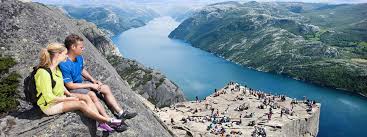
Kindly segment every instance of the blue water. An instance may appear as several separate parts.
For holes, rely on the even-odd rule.
[[[367,99],[359,96],[342,91],[317,86],[278,75],[268,73],[260,72],[240,66],[213,55],[209,53],[193,47],[188,44],[178,40],[172,40],[167,37],[169,33],[180,24],[169,17],[160,17],[148,23],[146,26],[129,30],[113,38],[114,42],[118,47],[123,56],[129,58],[134,59],[152,68],[159,70],[178,85],[183,91],[187,99],[194,99],[195,96],[204,97],[212,93],[215,88],[221,88],[228,82],[232,80],[241,84],[275,94],[284,94],[291,97],[300,99],[304,96],[321,102],[320,128],[318,137],[366,137],[367,129]]]

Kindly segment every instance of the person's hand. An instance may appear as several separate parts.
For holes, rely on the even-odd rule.
[[[93,84],[97,84],[97,80],[93,79],[90,79],[90,80]]]
[[[99,91],[102,85],[96,84],[92,84],[91,87],[92,88]]]
[[[102,85],[102,82],[98,80],[93,79],[90,81],[94,84]]]
[[[104,84],[100,81],[97,81],[96,84],[100,85],[100,86]]]
[[[76,96],[75,95],[71,93],[67,96],[72,97],[78,97]]]
[[[79,101],[79,98],[75,97],[67,97],[66,96],[65,101]]]

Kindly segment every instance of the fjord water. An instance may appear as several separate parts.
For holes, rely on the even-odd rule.
[[[173,40],[168,38],[169,33],[177,27],[179,23],[169,17],[159,17],[150,22],[145,26],[129,30],[113,38],[114,42],[118,47],[123,56],[128,58],[137,60],[147,66],[159,70],[178,85],[183,91],[187,99],[193,100],[198,95],[200,99],[211,94],[215,88],[221,88],[228,82],[232,80],[241,84],[273,94],[283,94],[293,98],[302,99],[304,95],[311,99],[321,102],[320,124],[318,137],[365,137],[367,133],[367,99],[344,91],[321,87],[295,80],[279,75],[256,71],[230,62],[221,58],[215,56],[205,51],[195,48],[184,42],[179,40]]]

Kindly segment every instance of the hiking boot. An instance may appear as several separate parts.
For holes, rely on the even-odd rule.
[[[117,119],[113,118],[108,122],[107,123],[108,125],[112,127],[117,126],[119,126],[124,123],[121,119]]]
[[[130,119],[136,116],[138,114],[135,112],[130,112],[126,110],[127,111],[125,111],[120,115],[116,118],[120,119]]]
[[[112,132],[115,130],[108,125],[109,124],[104,123],[100,123],[97,128],[97,130],[102,131],[108,132]]]
[[[128,128],[129,127],[125,124],[122,124],[120,125],[112,128],[116,131],[119,132],[123,132],[127,130]]]
[[[123,121],[124,120],[112,118],[107,124],[115,130],[115,131],[120,132],[126,131],[128,128],[127,124]]]

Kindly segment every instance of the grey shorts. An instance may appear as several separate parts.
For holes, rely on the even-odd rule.
[[[73,93],[86,94],[90,91],[92,90],[89,88],[85,88],[83,89],[77,89],[69,90],[69,92]],[[84,81],[81,83],[92,83],[89,81]]]
[[[75,93],[82,94],[86,94],[92,90],[89,89],[72,89],[74,90],[69,90],[70,93]]]

